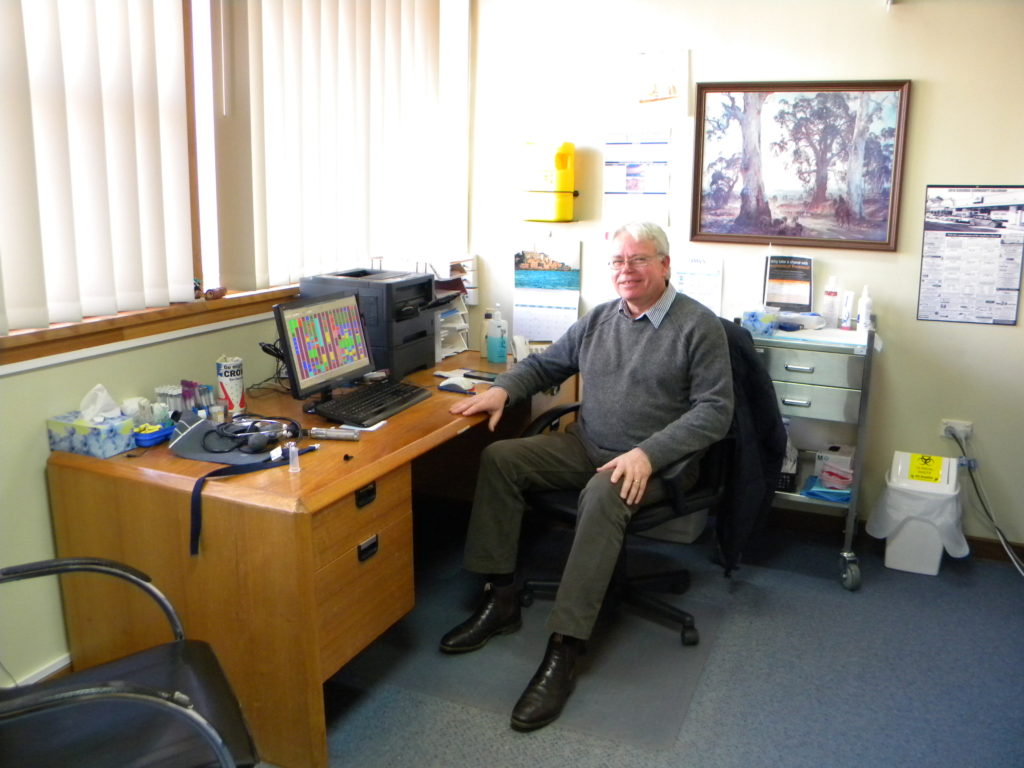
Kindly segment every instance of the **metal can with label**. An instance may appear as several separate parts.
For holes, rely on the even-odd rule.
[[[218,386],[218,398],[224,406],[225,412],[230,415],[244,412],[246,408],[242,358],[223,355],[216,361],[216,366]]]

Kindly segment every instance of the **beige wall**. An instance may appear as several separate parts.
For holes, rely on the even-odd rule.
[[[511,255],[552,233],[582,240],[584,309],[613,296],[605,266],[604,233],[621,222],[602,220],[600,154],[607,132],[644,120],[623,96],[621,72],[643,51],[671,51],[690,64],[690,82],[911,79],[912,85],[898,242],[895,253],[794,247],[784,252],[814,256],[817,276],[837,274],[842,287],[857,290],[869,283],[884,345],[874,374],[862,518],[883,489],[885,472],[895,450],[957,456],[956,445],[938,435],[941,417],[974,421],[973,452],[998,522],[1011,540],[1024,543],[1024,509],[1020,504],[1021,383],[1024,378],[1024,312],[1017,327],[1001,327],[916,321],[925,185],[1024,184],[1021,125],[1024,120],[1024,57],[1019,38],[1024,26],[1024,3],[1001,0],[897,0],[887,13],[884,0],[728,0],[554,0],[478,0],[472,248],[480,257],[482,297],[512,307]],[[724,316],[758,307],[765,246],[689,242],[694,120],[679,103],[671,117],[675,147],[671,236],[674,253],[722,253],[725,260]],[[524,141],[576,142],[578,157],[578,224],[517,223],[517,150]],[[963,525],[970,536],[994,538],[971,504]]]
[[[151,396],[154,386],[186,379],[215,384],[215,360],[222,354],[243,357],[246,384],[254,383],[274,373],[274,361],[259,349],[259,341],[273,341],[277,334],[272,320],[263,316],[223,330],[208,330],[177,339],[114,352],[19,373],[0,369],[0,400],[3,410],[0,449],[0,499],[0,562],[5,566],[54,556],[44,467],[49,453],[45,423],[47,417],[77,408],[82,397],[97,384],[103,384],[118,402],[133,396]],[[0,592],[0,661],[18,681],[55,670],[65,663],[67,654],[59,595],[55,579],[41,579],[4,585]],[[0,687],[11,682],[0,672]]]

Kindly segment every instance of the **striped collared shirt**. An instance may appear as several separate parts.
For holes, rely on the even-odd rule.
[[[673,285],[669,284],[662,295],[655,304],[643,313],[635,317],[630,314],[628,307],[624,299],[620,299],[619,312],[628,318],[635,320],[639,320],[645,317],[649,320],[654,327],[658,328],[665,317],[676,296],[677,292]]]

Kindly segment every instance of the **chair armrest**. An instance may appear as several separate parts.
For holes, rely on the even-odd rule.
[[[129,582],[148,594],[159,606],[167,618],[176,640],[184,639],[184,631],[180,620],[172,605],[163,593],[151,583],[151,578],[145,573],[125,564],[112,560],[97,558],[55,558],[0,568],[0,583],[73,572],[92,572],[117,577]]]
[[[550,408],[539,415],[523,430],[521,436],[526,437],[539,434],[549,429],[556,428],[558,420],[563,416],[579,410],[581,403],[577,401],[572,403],[557,405]]]
[[[182,720],[199,732],[208,743],[221,766],[231,768],[236,764],[227,746],[217,731],[195,708],[187,696],[182,693],[167,691],[147,686],[116,681],[108,683],[90,684],[77,688],[62,688],[55,690],[29,690],[22,694],[17,694],[0,702],[0,721],[22,718],[66,707],[113,700],[127,701],[157,709]]]

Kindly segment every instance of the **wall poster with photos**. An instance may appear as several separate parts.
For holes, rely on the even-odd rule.
[[[969,186],[927,186],[917,320],[923,320],[1002,325],[1017,325],[1024,250],[1024,186]]]

